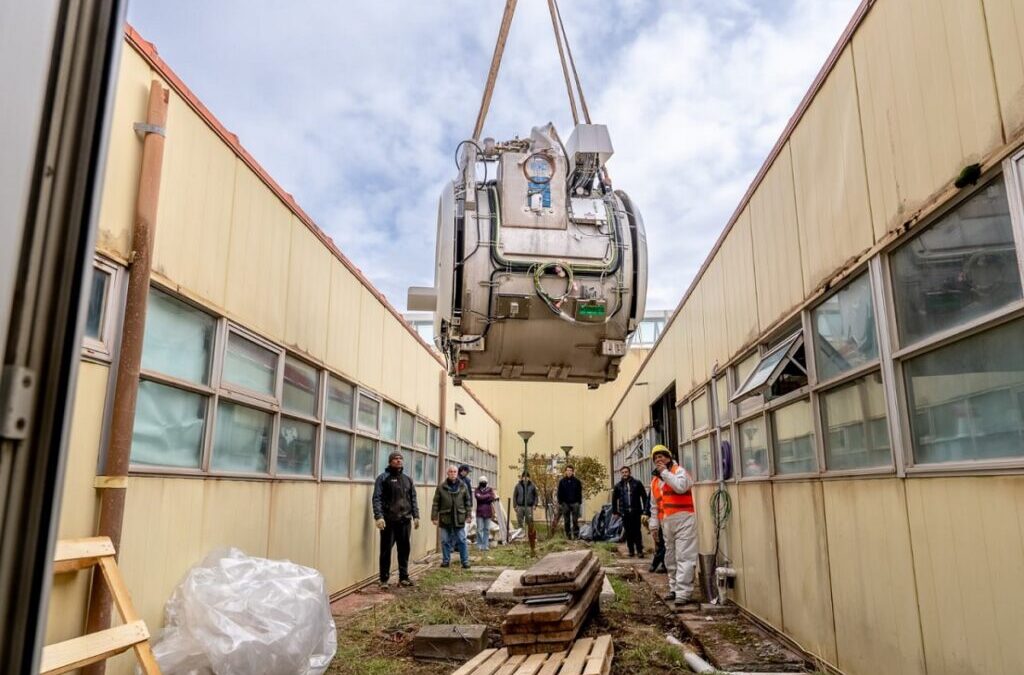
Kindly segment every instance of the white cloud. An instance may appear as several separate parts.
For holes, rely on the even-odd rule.
[[[209,107],[400,310],[407,286],[432,282],[436,203],[441,186],[454,175],[453,146],[471,132],[503,4],[499,0],[335,2],[273,3],[134,0],[129,18]],[[608,123],[617,152],[609,167],[618,187],[630,193],[645,216],[651,250],[649,308],[674,307],[856,6],[858,0],[699,0],[673,1],[607,0],[600,3],[562,0],[562,9],[594,121]],[[530,127],[552,120],[567,135],[571,120],[545,2],[519,2],[485,133],[500,138],[529,134]]]

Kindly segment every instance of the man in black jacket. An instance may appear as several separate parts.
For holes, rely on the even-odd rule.
[[[642,526],[646,525],[650,515],[650,504],[648,495],[642,483],[631,476],[630,468],[623,466],[620,471],[621,480],[614,486],[612,501],[612,514],[621,515],[629,557],[643,557]]]
[[[389,457],[388,467],[377,477],[372,498],[372,507],[376,526],[380,531],[379,576],[379,588],[387,588],[390,575],[392,545],[396,546],[398,555],[399,581],[400,586],[413,586],[408,570],[410,547],[411,528],[419,528],[419,512],[415,488],[413,480],[403,472],[403,455],[399,452],[393,452]]]
[[[566,538],[571,540],[579,537],[579,526],[578,522],[581,512],[583,497],[583,487],[581,481],[574,476],[574,469],[573,465],[566,465],[564,472],[564,477],[560,479],[557,488],[557,498],[564,521]]]

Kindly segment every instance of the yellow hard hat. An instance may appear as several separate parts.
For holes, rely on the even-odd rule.
[[[671,458],[672,457],[672,453],[667,446],[660,444],[654,446],[651,452],[651,459],[653,460],[655,456],[660,453],[663,453],[667,455]]]

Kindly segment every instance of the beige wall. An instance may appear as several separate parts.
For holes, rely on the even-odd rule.
[[[616,448],[649,426],[648,407],[673,380],[680,396],[707,381],[714,365],[729,365],[808,305],[847,270],[875,255],[923,211],[934,210],[956,193],[950,184],[962,168],[976,161],[993,167],[1021,140],[1024,116],[1024,12],[1014,0],[877,0],[836,55],[829,72],[780,144],[684,299],[636,380],[658,383],[658,387],[631,387],[621,396],[610,418]],[[894,470],[885,476],[738,481],[727,486],[734,508],[721,545],[738,573],[733,599],[819,657],[849,673],[1024,673],[1024,661],[1011,636],[1024,633],[1024,531],[1020,527],[1024,496],[1024,475],[898,477]],[[696,486],[701,552],[714,550],[714,531],[707,509],[713,485]]]
[[[520,430],[533,430],[535,434],[529,444],[530,453],[561,454],[561,445],[573,445],[572,455],[593,457],[610,469],[609,442],[606,424],[607,414],[635,373],[647,350],[631,349],[620,365],[620,375],[616,381],[603,385],[596,390],[588,390],[585,385],[487,381],[473,382],[472,389],[501,422],[500,446],[502,450],[498,490],[504,505],[511,496],[520,471],[523,442],[516,433]],[[591,514],[609,499],[609,494],[600,494],[585,504],[585,514]]]
[[[122,52],[97,251],[122,264],[127,258],[141,147],[131,125],[144,117],[150,79],[158,78],[171,87],[168,127],[154,255],[154,280],[169,290],[433,422],[496,454],[500,450],[500,424],[465,390],[448,386],[448,409],[440,409],[443,366],[374,290],[329,245],[288,198],[279,193],[242,150],[225,139],[216,122],[197,111],[160,61],[148,62],[130,40]],[[211,551],[233,545],[251,555],[285,558],[320,569],[333,593],[376,574],[378,539],[370,511],[371,483],[170,476],[132,476],[129,481],[119,561],[137,607],[152,630],[161,626],[164,601],[188,569]],[[97,507],[96,476],[108,387],[109,365],[83,361],[75,399],[69,461],[60,521],[60,538],[93,536]],[[88,590],[88,574],[57,577],[49,610],[48,643],[80,635]],[[414,534],[413,557],[418,558],[434,548],[435,531],[425,513],[424,526]],[[129,673],[133,659],[123,655],[110,672]],[[418,488],[421,509],[429,510],[430,486]],[[467,414],[454,416],[454,403],[459,402]]]

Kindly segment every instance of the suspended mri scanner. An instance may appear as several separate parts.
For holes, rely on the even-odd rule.
[[[612,189],[604,165],[614,152],[605,125],[577,125],[564,147],[551,124],[533,130],[530,137],[500,143],[464,141],[456,151],[460,175],[444,188],[439,203],[434,287],[409,290],[409,310],[434,311],[434,339],[456,384],[464,380],[541,380],[586,383],[592,387],[616,379],[629,337],[644,314],[647,278],[647,253],[644,226],[638,210],[624,192]]]

